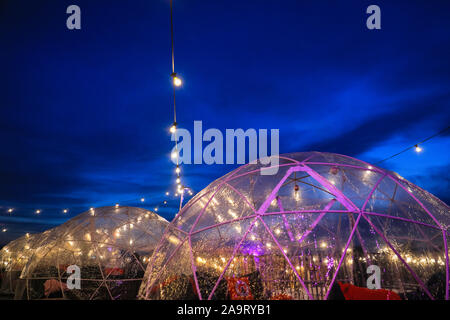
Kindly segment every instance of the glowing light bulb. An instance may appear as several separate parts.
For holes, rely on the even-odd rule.
[[[170,193],[168,192],[166,192],[166,196],[169,196]]]
[[[141,198],[140,200],[141,202],[145,202],[145,198]]]
[[[41,209],[40,211],[39,209],[35,211],[36,214],[40,214],[41,213]]]
[[[176,159],[178,157],[178,153],[174,151],[174,152],[171,153],[171,155],[172,159]]]
[[[2,232],[6,232],[7,230],[8,229],[4,228],[3,227]]]
[[[179,168],[178,164],[175,170],[175,171],[178,175],[181,171],[180,166]]]
[[[67,213],[68,211],[68,209],[64,209],[63,212],[63,213]]]
[[[172,126],[171,126],[169,130],[170,130],[171,133],[175,133],[177,128],[177,124],[175,121]]]
[[[419,153],[424,150],[420,147],[421,146],[415,145],[415,150],[418,154]]]
[[[157,206],[156,208],[155,206],[154,211],[157,212],[158,210]]]
[[[177,178],[176,181],[177,184],[180,184],[181,181],[180,178]]]
[[[11,209],[8,209],[8,213],[9,213],[13,212],[13,208],[9,208]]]
[[[167,201],[162,202],[165,204],[167,204]]]
[[[117,202],[115,205],[116,210],[118,207],[119,209],[119,204]]]
[[[182,85],[182,80],[178,77],[175,75],[173,77],[173,84],[177,87],[178,87]]]

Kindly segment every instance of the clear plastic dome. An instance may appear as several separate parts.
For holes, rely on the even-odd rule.
[[[330,153],[308,152],[281,155],[278,173],[274,175],[260,175],[267,168],[257,163],[244,165],[212,183],[188,202],[168,227],[149,264],[140,291],[141,299],[333,299],[335,284],[350,284],[366,288],[368,281],[374,283],[369,266],[379,266],[381,288],[397,293],[403,299],[448,299],[448,228],[450,224],[449,207],[434,196],[393,173],[350,157]]]
[[[27,234],[12,241],[2,248],[0,252],[0,257],[1,285],[0,292],[3,294],[14,294],[17,283],[23,268],[32,254],[31,246],[38,235],[34,234]]]
[[[16,289],[16,298],[21,299],[61,298],[70,299],[135,299],[149,259],[162,236],[168,222],[157,214],[143,209],[131,207],[103,207],[90,210],[79,215],[59,226],[42,233],[32,246],[33,254],[24,268],[21,275],[24,284]],[[67,287],[67,280],[71,273],[67,273],[67,268],[72,265],[79,266],[81,279],[80,289],[71,289]]]

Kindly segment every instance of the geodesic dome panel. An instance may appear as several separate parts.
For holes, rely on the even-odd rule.
[[[46,232],[35,242],[32,255],[22,272],[21,278],[27,281],[24,295],[16,292],[16,297],[32,299],[38,299],[50,297],[60,297],[68,299],[135,299],[149,258],[163,234],[168,222],[157,214],[143,209],[130,207],[103,207],[90,210],[75,217],[63,224]],[[67,279],[72,275],[66,271],[73,265],[79,267],[81,279],[80,289],[67,287]]]
[[[1,276],[2,280],[0,292],[4,294],[11,294],[15,292],[15,288],[23,268],[32,254],[31,245],[38,235],[36,234],[27,234],[12,241],[2,248],[0,252]]]
[[[379,267],[381,288],[397,293],[403,299],[449,299],[448,230],[450,219],[448,206],[434,196],[393,173],[350,157],[328,153],[310,152],[281,155],[277,173],[273,175],[262,175],[263,171],[271,169],[256,162],[244,165],[212,183],[188,202],[171,223],[152,257],[140,290],[140,298],[147,299],[333,299],[336,285],[350,284],[365,288],[368,282],[378,285],[370,276]]]

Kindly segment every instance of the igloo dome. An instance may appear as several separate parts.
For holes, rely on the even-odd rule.
[[[165,219],[154,213],[143,209],[131,207],[103,207],[89,210],[73,218],[62,225],[46,231],[35,242],[32,247],[33,254],[22,271],[23,286],[16,289],[16,297],[24,299],[40,299],[49,297],[71,299],[135,299],[149,259],[161,238],[168,223]],[[71,273],[67,273],[67,268],[73,265],[79,266],[81,279],[80,289],[71,289],[67,287],[67,280]]]
[[[2,248],[0,252],[0,259],[1,283],[0,292],[3,294],[14,294],[16,286],[23,268],[32,254],[31,246],[38,235],[36,234],[27,234],[12,241]]]
[[[383,289],[376,292],[385,292],[386,299],[397,297],[403,299],[449,299],[448,230],[450,222],[449,207],[437,198],[394,173],[347,156],[329,153],[309,152],[281,155],[277,173],[273,175],[261,175],[262,171],[270,169],[257,163],[244,165],[212,183],[190,200],[182,209],[168,227],[149,264],[140,291],[141,299],[337,299],[336,287],[352,286],[360,288]]]

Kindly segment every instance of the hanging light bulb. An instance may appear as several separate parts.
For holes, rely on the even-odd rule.
[[[170,193],[168,192],[166,192],[166,196],[169,196]]]
[[[178,175],[181,171],[181,170],[179,166],[180,165],[177,165],[175,171]]]
[[[40,214],[41,213],[41,209],[40,211],[39,209],[35,211],[36,214]]]
[[[418,145],[415,145],[415,150],[418,154],[419,153],[424,150]]]
[[[68,209],[64,209],[63,212],[63,213],[67,213],[68,211]]]
[[[182,80],[178,77],[176,73],[172,73],[173,82],[174,86],[178,87],[182,85]]]
[[[167,204],[167,201],[162,202],[165,204]]]
[[[4,228],[3,227],[2,232],[6,232],[7,230],[8,229]]]
[[[174,150],[171,154],[172,159],[176,159],[178,156],[178,152],[175,151]]]
[[[145,198],[141,198],[140,200],[141,202],[145,202]]]
[[[179,184],[180,184],[181,181],[179,177],[176,179],[176,183]]]
[[[117,202],[115,205],[116,210],[118,207],[119,209],[119,204]]]
[[[158,211],[158,207],[155,207],[154,210],[156,213]]]
[[[175,121],[172,126],[171,126],[169,130],[170,130],[171,133],[175,133],[175,132],[177,128],[177,124]]]

